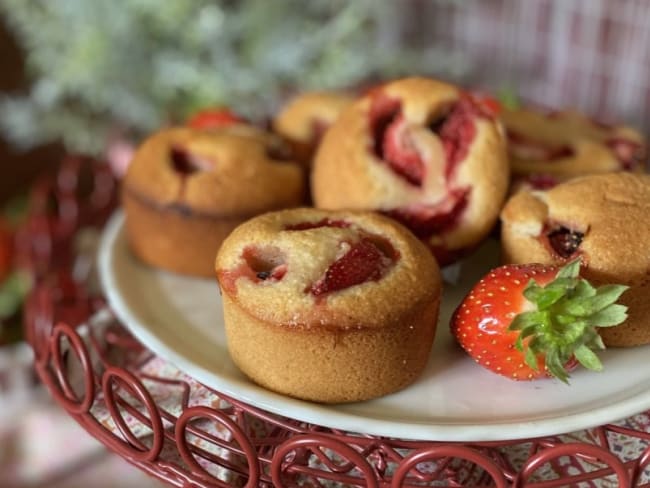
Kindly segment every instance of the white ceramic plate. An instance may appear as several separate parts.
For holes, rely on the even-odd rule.
[[[408,439],[451,441],[480,441],[518,439],[563,433],[608,423],[650,408],[650,347],[608,350],[601,356],[606,370],[600,374],[578,369],[574,372],[569,386],[555,380],[515,382],[491,373],[478,366],[456,346],[448,330],[449,316],[468,288],[496,263],[497,248],[490,244],[462,264],[460,285],[446,287],[437,336],[428,366],[417,382],[403,391],[371,401],[330,406],[301,401],[271,392],[252,383],[233,364],[228,354],[224,332],[220,296],[216,281],[183,277],[145,266],[131,255],[126,241],[122,214],[116,214],[104,232],[100,252],[100,273],[107,297],[116,314],[139,340],[150,349],[202,383],[225,394],[268,411],[303,421],[348,431]]]

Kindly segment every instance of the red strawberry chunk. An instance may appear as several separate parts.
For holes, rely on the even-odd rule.
[[[382,242],[379,246],[373,238],[366,237],[352,244],[349,250],[341,257],[332,263],[322,277],[307,290],[317,297],[366,282],[379,280],[393,263],[396,255],[388,256],[385,251],[390,250],[394,251],[389,242]]]
[[[373,97],[369,115],[369,123],[372,134],[372,139],[373,145],[372,149],[375,155],[380,159],[384,160],[384,140],[386,132],[388,128],[399,114],[401,110],[401,101],[388,97],[379,92],[375,92]]]
[[[288,270],[283,253],[277,248],[272,246],[262,247],[248,246],[243,250],[242,255],[244,262],[233,269],[217,271],[220,285],[224,290],[231,294],[236,295],[237,291],[236,283],[238,279],[243,277],[255,283],[260,283],[266,281],[276,282],[282,280]]]
[[[647,158],[646,150],[640,143],[622,138],[614,138],[606,141],[606,144],[614,153],[620,164],[623,170],[630,171],[634,171],[644,163]]]
[[[401,112],[401,101],[387,97],[378,91],[373,94],[373,102],[370,110],[369,121],[373,137],[373,149],[376,156],[385,161],[397,174],[405,179],[410,183],[416,185],[421,185],[424,178],[425,169],[423,160],[409,139],[407,123]]]
[[[374,142],[374,152],[379,158],[383,159],[401,176],[414,185],[421,185],[425,177],[426,167],[421,155],[413,145],[409,137],[409,126],[402,113],[400,101],[389,97],[378,91],[372,94],[373,101],[369,116]],[[488,107],[479,101],[474,100],[471,96],[466,95],[450,107],[446,115],[432,122],[429,128],[439,136],[445,149],[446,160],[445,165],[447,178],[451,176],[456,166],[466,158],[471,144],[476,134],[476,118],[494,118],[493,107]]]
[[[406,180],[415,185],[421,185],[424,178],[425,168],[421,155],[413,145],[409,137],[407,129],[407,123],[403,115],[399,114],[395,119],[387,128],[383,140],[382,146],[384,159],[388,162],[394,171],[404,177]]]
[[[426,165],[424,159],[412,142],[409,135],[409,125],[401,110],[401,102],[377,92],[373,96],[373,103],[370,110],[370,124],[374,140],[374,151],[377,156],[386,161],[395,172],[413,185],[421,186],[426,174]],[[431,131],[438,135],[445,149],[446,161],[442,162],[445,166],[445,174],[449,178],[458,164],[466,158],[470,146],[476,134],[475,119],[479,117],[491,117],[482,106],[477,105],[470,97],[463,97],[451,107],[447,115],[435,121],[430,126]]]
[[[183,177],[191,175],[197,172],[208,170],[214,166],[213,162],[209,161],[208,159],[200,157],[183,148],[175,147],[170,150],[170,157],[172,168]]]
[[[453,106],[451,111],[439,126],[440,128],[438,134],[442,141],[446,157],[446,174],[448,178],[452,176],[457,165],[463,161],[467,156],[471,144],[476,134],[475,118],[483,115],[473,103],[468,99],[462,99]]]
[[[198,112],[189,119],[187,123],[188,126],[198,129],[209,129],[222,127],[239,123],[246,123],[245,119],[226,108],[214,108],[212,109],[206,109]]]
[[[470,189],[466,188],[449,189],[447,198],[435,205],[419,205],[383,211],[382,213],[396,220],[405,226],[419,238],[426,241],[432,236],[443,234],[454,229],[461,220],[464,211],[469,201]],[[431,249],[439,264],[444,267],[458,259],[461,255],[451,252],[441,246],[436,246]]]
[[[455,227],[459,220],[468,202],[469,189],[450,190],[447,198],[439,204],[434,206],[422,206],[409,209],[410,208],[397,209],[387,213],[405,225],[417,236],[421,238],[428,238],[435,234],[439,234]]]
[[[501,112],[503,108],[501,102],[495,98],[487,94],[474,92],[475,93],[467,93],[466,96],[473,102],[476,107],[482,114],[484,116],[492,119],[498,116]]]
[[[547,224],[541,237],[544,243],[549,247],[553,254],[558,256],[563,259],[568,259],[572,257],[578,252],[584,236],[584,233],[578,231],[562,225]]]
[[[322,220],[314,222],[302,222],[285,226],[285,230],[296,231],[306,230],[324,227],[348,228],[350,224],[342,220],[335,220],[327,218],[322,219]]]
[[[574,156],[575,152],[569,145],[554,145],[539,141],[513,130],[508,130],[507,135],[509,143],[509,150],[512,155],[523,159],[539,161],[553,161]]]
[[[558,185],[559,183],[558,179],[551,175],[545,174],[532,174],[525,179],[525,183],[529,184],[532,189],[537,190],[548,190]]]

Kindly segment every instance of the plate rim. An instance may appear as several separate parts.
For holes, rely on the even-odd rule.
[[[389,420],[332,410],[331,406],[300,400],[267,390],[247,380],[230,379],[196,364],[189,358],[170,347],[153,333],[148,326],[138,319],[123,302],[113,272],[114,250],[121,234],[125,231],[125,213],[120,209],[113,214],[102,231],[97,258],[100,283],[110,308],[123,325],[149,350],[195,380],[226,395],[251,406],[280,416],[329,428],[362,434],[407,440],[420,441],[476,442],[515,441],[563,434],[595,427],[617,421],[642,412],[650,408],[650,389],[596,409],[521,421],[497,421],[487,424],[480,424],[464,421],[446,424],[410,420],[404,421]],[[287,406],[291,411],[291,417],[286,414]]]

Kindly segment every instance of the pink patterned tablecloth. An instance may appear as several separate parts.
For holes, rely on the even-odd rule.
[[[35,384],[31,364],[31,351],[25,343],[16,346],[0,348],[0,449],[0,486],[4,488],[34,488],[38,487],[57,488],[105,488],[119,486],[123,488],[162,488],[165,484],[147,475],[116,455],[109,453],[103,444],[93,438],[53,401],[49,394],[42,386]]]

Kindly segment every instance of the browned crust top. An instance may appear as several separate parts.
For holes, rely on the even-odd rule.
[[[330,212],[308,208],[301,208],[264,214],[241,225],[226,240],[219,251],[216,261],[217,276],[223,281],[224,272],[235,269],[244,263],[243,252],[247,246],[274,246],[284,254],[287,266],[286,273],[281,280],[256,283],[245,277],[237,278],[235,294],[222,285],[222,292],[227,293],[247,313],[270,323],[289,327],[310,328],[336,328],[385,327],[411,315],[413,309],[440,299],[441,281],[438,266],[426,247],[401,225],[378,214],[350,211]],[[325,273],[327,269],[342,253],[341,242],[359,239],[359,230],[388,240],[399,255],[394,265],[377,281],[370,281],[331,293],[322,301],[305,290]],[[299,231],[285,230],[287,225],[319,221],[325,218],[343,220],[351,224],[349,228],[322,227]]]
[[[341,209],[390,210],[422,205],[436,206],[448,195],[437,174],[442,171],[431,171],[431,177],[420,186],[416,186],[397,176],[390,167],[373,153],[373,135],[370,126],[370,112],[375,92],[371,92],[347,108],[325,135],[316,155],[312,177],[312,189],[315,206],[327,209]],[[454,179],[454,187],[471,189],[462,224],[440,236],[434,236],[431,243],[453,249],[474,245],[487,234],[496,220],[506,196],[509,180],[509,171],[504,134],[498,121],[479,118],[476,123],[477,132],[464,162],[458,166]],[[456,86],[429,78],[411,77],[391,82],[377,89],[384,96],[400,100],[402,112],[411,125],[422,127],[425,132],[428,123],[461,98],[462,91]],[[440,164],[444,159],[442,144],[429,144],[429,157]]]
[[[191,209],[201,214],[212,215],[246,215],[268,210],[298,205],[302,199],[304,191],[304,176],[299,166],[293,162],[277,161],[270,158],[267,152],[268,147],[263,139],[227,130],[201,130],[179,127],[159,131],[144,141],[138,149],[124,179],[124,188],[144,200],[166,207],[175,206]],[[183,175],[174,170],[171,153],[176,148],[202,160],[203,169],[188,175]]]

